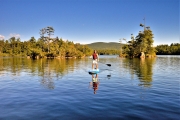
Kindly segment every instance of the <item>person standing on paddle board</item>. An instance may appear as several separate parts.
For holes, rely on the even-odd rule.
[[[95,49],[94,52],[92,55],[93,60],[92,63],[92,69],[94,69],[94,65],[96,65],[96,69],[98,69],[98,65],[99,57],[97,52],[96,51]]]

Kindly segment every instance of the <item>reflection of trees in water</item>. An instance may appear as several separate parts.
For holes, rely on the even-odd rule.
[[[41,84],[45,87],[49,89],[53,89],[55,88],[54,79],[60,79],[64,76],[70,72],[74,71],[74,64],[76,60],[72,59],[38,59],[34,60],[25,58],[1,58],[0,61],[0,71],[8,70],[9,71],[15,75],[19,74],[22,72],[31,73],[32,76],[39,76],[43,78],[40,81]]]
[[[51,76],[43,76],[41,81],[40,81],[42,85],[46,88],[50,89],[54,89],[55,87],[54,82]]]
[[[132,59],[124,59],[124,67],[127,69],[129,69],[132,76],[135,74],[136,74],[140,81],[139,86],[149,87],[151,86],[153,71],[153,65],[155,62],[156,58],[149,58],[141,59],[136,58]]]
[[[63,77],[64,75],[68,73],[69,66],[73,66],[74,64],[74,60],[60,59],[45,59],[45,62],[44,59],[41,59],[40,66],[38,67],[39,69],[38,73],[41,77],[42,76],[41,84],[45,87],[49,89],[53,89],[55,88],[54,79],[55,78],[59,79]]]
[[[51,73],[50,62],[49,64],[50,60],[46,59],[47,61],[44,62],[42,58],[40,61],[42,63],[39,65],[42,65],[37,68],[39,68],[39,72],[38,70],[40,76],[42,76],[42,79],[40,81],[42,85],[46,88],[50,89],[54,89],[55,87],[54,82],[52,78]],[[46,64],[44,63],[47,62]]]
[[[16,74],[20,72],[19,71],[22,69],[23,63],[23,62],[22,58],[14,58],[7,57],[3,58],[0,58],[0,71],[7,70],[8,70],[12,73]]]
[[[0,75],[2,70],[3,71],[4,66],[3,65],[4,63],[2,58],[0,58]]]

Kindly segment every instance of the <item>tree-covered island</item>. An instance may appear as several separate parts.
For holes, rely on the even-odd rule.
[[[151,27],[145,27],[145,25],[141,24],[139,25],[145,28],[144,29],[143,31],[139,31],[138,35],[134,38],[133,34],[131,34],[131,39],[130,41],[126,41],[126,44],[122,47],[123,49],[122,54],[121,52],[120,56],[127,57],[132,57],[130,58],[137,57],[143,57],[141,58],[148,57],[154,57],[156,56],[156,52],[157,52],[155,48],[154,46],[153,48],[153,41],[154,43],[153,37],[154,39],[153,34],[150,28]]]
[[[171,44],[170,46],[166,45],[159,45],[155,47],[153,45],[154,39],[153,41],[154,36],[152,30],[151,31],[150,27],[146,27],[145,24],[140,24],[141,27],[144,27],[144,29],[143,31],[139,31],[138,35],[135,38],[132,33],[131,36],[131,40],[127,42],[126,39],[122,39],[125,40],[126,42],[125,46],[124,44],[120,52],[120,57],[128,57],[132,58],[137,57],[143,58],[148,57],[156,57],[156,54],[161,55],[180,55],[180,44],[178,43]]]

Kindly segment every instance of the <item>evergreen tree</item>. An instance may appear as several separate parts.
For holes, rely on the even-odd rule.
[[[145,28],[143,32],[141,30],[139,33],[136,37],[135,40],[133,36],[131,36],[131,40],[127,42],[129,43],[124,46],[123,47],[123,55],[125,56],[134,57],[138,57],[140,56],[142,52],[146,54],[146,56],[153,56],[157,53],[156,52],[155,48],[153,48],[153,44],[154,40],[153,41],[153,36],[152,32],[149,27]]]
[[[55,31],[53,27],[48,26],[48,27],[41,29],[40,32],[41,37],[47,45],[48,47],[48,54],[50,51],[50,44],[53,40],[53,38],[51,38],[51,34],[52,36],[54,32]],[[46,33],[48,36],[45,36]]]

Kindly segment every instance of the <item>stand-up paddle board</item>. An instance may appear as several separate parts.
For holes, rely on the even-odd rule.
[[[93,69],[88,71],[90,75],[91,74],[96,74],[100,72],[100,70],[98,69]]]

